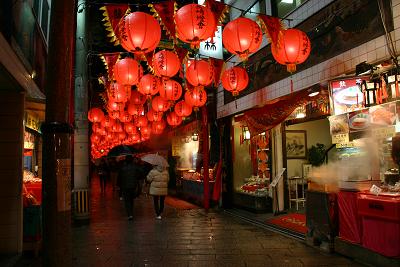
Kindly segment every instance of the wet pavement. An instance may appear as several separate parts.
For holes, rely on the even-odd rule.
[[[91,211],[92,215],[90,225],[73,228],[73,266],[172,266],[176,267],[183,266],[293,266],[363,266],[339,255],[324,254],[298,241],[258,227],[230,216],[224,212],[213,212],[205,213],[203,209],[181,210],[166,206],[162,220],[157,220],[154,213],[151,198],[142,195],[135,202],[135,214],[134,220],[128,222],[123,205],[116,193],[109,190],[104,195],[99,192],[98,187],[94,184],[91,201]]]

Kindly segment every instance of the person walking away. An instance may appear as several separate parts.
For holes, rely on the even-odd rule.
[[[161,215],[163,211],[164,207],[164,203],[165,197],[168,193],[168,186],[169,176],[168,172],[164,167],[160,166],[155,166],[148,174],[146,179],[150,183],[150,187],[149,194],[153,196],[154,206],[157,219],[161,219]]]
[[[138,165],[137,158],[133,159],[132,155],[127,155],[123,164],[119,172],[119,174],[121,181],[121,188],[123,193],[123,197],[128,217],[128,220],[133,220],[133,215],[134,199],[137,197],[139,188],[139,180],[142,175],[141,173],[141,169]]]
[[[109,163],[109,167],[111,183],[112,185],[113,191],[114,193],[117,189],[118,170],[118,166],[115,158],[110,158]]]
[[[106,189],[106,186],[108,174],[108,169],[106,161],[103,157],[97,169],[98,174],[100,182],[100,185],[101,193],[104,193]]]

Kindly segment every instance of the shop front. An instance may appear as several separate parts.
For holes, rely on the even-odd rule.
[[[204,141],[201,132],[201,122],[196,120],[175,130],[172,137],[172,156],[175,160],[176,164],[176,179],[175,183],[177,196],[199,205],[202,206],[204,202],[204,191],[205,187],[204,182],[204,167],[203,163],[204,155],[203,147]],[[215,182],[215,176],[214,174],[216,165],[211,162],[208,172],[209,195],[211,200]]]
[[[399,127],[399,121],[398,112],[399,108],[397,79],[389,73],[381,73],[375,77],[351,77],[330,81],[332,109],[332,114],[329,118],[329,131],[332,144],[335,144],[335,155],[328,163],[319,167],[313,166],[308,176],[310,181],[307,196],[307,223],[308,229],[307,240],[310,244],[317,245],[328,250],[333,250],[352,257],[356,256],[375,265],[379,264],[390,266],[400,263],[394,259],[400,258],[400,187],[398,167]]]

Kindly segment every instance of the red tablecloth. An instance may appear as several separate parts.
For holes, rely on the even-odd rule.
[[[367,193],[358,193],[358,212],[362,219],[362,245],[367,248],[389,257],[400,257],[400,196],[396,197],[385,196],[381,195],[377,196]]]
[[[338,194],[339,221],[339,236],[343,239],[355,243],[361,243],[361,221],[359,216],[357,212],[357,192],[347,191],[340,191]]]
[[[28,192],[32,194],[36,199],[37,200],[39,205],[41,205],[42,201],[42,183],[40,182],[36,183],[26,183],[25,186]]]

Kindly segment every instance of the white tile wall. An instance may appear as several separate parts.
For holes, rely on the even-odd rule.
[[[390,58],[386,45],[386,40],[383,35],[377,38],[361,45],[344,53],[319,64],[297,73],[292,76],[295,91],[303,89],[317,83],[329,80],[343,74],[354,72],[355,66],[361,62],[366,61],[370,63],[375,63]],[[217,116],[219,118],[228,116],[262,104],[268,101],[290,93],[290,77],[284,79],[243,97],[237,100],[237,109],[234,102],[224,105],[223,89],[219,88],[218,93]],[[332,0],[310,0],[304,5],[289,15],[288,18],[293,19],[290,26],[294,27],[307,17],[317,12],[322,8],[332,2]],[[394,23],[394,30],[391,34],[393,39],[396,43],[397,50],[400,51],[400,0],[392,0]]]

